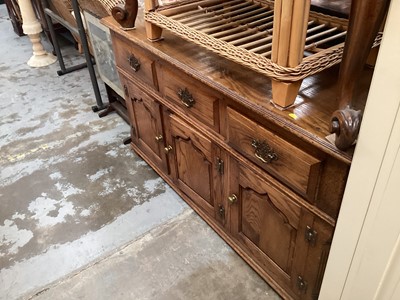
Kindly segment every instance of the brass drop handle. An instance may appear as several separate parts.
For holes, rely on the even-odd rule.
[[[178,93],[178,96],[181,100],[183,104],[184,105],[188,108],[194,107],[193,106],[196,102],[192,95],[188,90],[189,89],[185,88],[183,89],[179,89],[177,95]]]
[[[130,65],[134,72],[136,72],[140,70],[140,63],[138,59],[132,54],[130,54],[128,58],[129,65]]]
[[[163,136],[161,135],[155,137],[156,142],[158,142],[158,143],[163,141]]]
[[[254,139],[253,138],[251,146],[256,149],[254,154],[256,158],[257,158],[264,163],[272,163],[272,161],[274,161],[278,160],[278,156],[266,141],[261,141]]]
[[[164,152],[168,154],[172,149],[173,149],[171,145],[169,145],[163,149],[166,151]]]
[[[233,204],[236,203],[238,199],[236,195],[235,194],[231,194],[233,195],[228,196],[228,201],[231,203],[229,204]]]

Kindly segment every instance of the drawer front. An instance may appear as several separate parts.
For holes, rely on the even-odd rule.
[[[218,105],[220,97],[218,93],[214,92],[209,88],[198,81],[194,80],[178,70],[163,65],[160,69],[160,91],[165,98],[171,101],[186,114],[193,116],[207,126],[214,128],[215,131],[219,132]]]
[[[157,76],[156,75],[155,61],[152,57],[151,54],[136,46],[132,43],[119,36],[114,34],[113,37],[113,42],[116,62],[117,66],[130,75],[136,78],[146,84],[157,90],[158,90]]]
[[[281,181],[290,186],[296,191],[305,197],[309,200],[314,200],[321,166],[321,161],[305,152],[276,135],[270,131],[232,109],[228,107],[227,114],[227,128],[228,141],[230,145],[259,166]]]

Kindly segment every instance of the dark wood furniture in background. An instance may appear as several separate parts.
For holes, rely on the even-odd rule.
[[[312,10],[335,16],[347,18],[349,17],[351,5],[352,0],[311,0],[311,8]]]
[[[14,32],[19,36],[23,36],[24,35],[22,27],[22,17],[21,15],[19,6],[17,1],[15,0],[5,0],[4,2],[6,6],[9,17],[13,27]]]
[[[226,242],[234,248],[274,289],[286,299],[317,299],[352,158],[352,150],[341,151],[324,138],[330,133],[331,116],[337,108],[336,102],[338,66],[304,79],[299,95],[302,100],[286,110],[279,109],[264,98],[271,98],[271,84],[255,72],[218,56],[202,48],[166,32],[163,42],[153,43],[147,40],[141,13],[134,30],[126,31],[111,17],[101,20],[111,31],[116,62],[125,93],[125,98],[131,123],[132,148],[152,166]],[[360,74],[359,87],[354,95],[354,105],[363,108],[372,74],[372,69],[366,69]]]

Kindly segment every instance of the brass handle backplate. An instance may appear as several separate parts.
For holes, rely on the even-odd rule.
[[[128,60],[129,64],[134,71],[135,72],[136,72],[140,70],[140,63],[138,59],[132,54],[130,54],[128,58]]]
[[[238,199],[236,195],[235,194],[231,194],[233,195],[228,196],[228,201],[231,203],[229,204],[233,204],[236,203]]]
[[[254,154],[258,159],[264,163],[270,163],[274,161],[278,160],[278,156],[274,151],[269,145],[267,142],[254,139],[253,139],[251,144],[255,149],[255,154]]]
[[[185,88],[183,89],[179,89],[177,93],[182,102],[187,108],[191,108],[196,102],[192,95],[188,90],[189,89]]]

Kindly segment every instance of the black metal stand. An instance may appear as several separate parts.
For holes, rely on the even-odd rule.
[[[125,104],[125,100],[116,93],[111,87],[106,84],[105,85],[105,86],[107,94],[109,101],[109,107],[105,110],[100,113],[99,112],[99,117],[103,117],[110,113],[111,112],[115,111],[127,124],[130,124],[129,117],[127,111],[126,105]]]
[[[47,24],[49,28],[50,34],[53,41],[54,50],[57,56],[61,70],[57,71],[57,75],[61,76],[80,69],[87,67],[88,69],[92,85],[96,100],[96,105],[91,107],[94,112],[109,108],[108,105],[103,104],[95,72],[93,65],[94,64],[90,55],[88,43],[81,16],[79,6],[77,0],[72,0],[72,5],[77,25],[77,28],[72,26],[58,15],[48,8],[47,2],[44,0],[43,3],[44,10]],[[84,52],[86,63],[81,64],[66,68],[64,62],[53,24],[53,19],[61,24],[73,33],[79,34]]]

